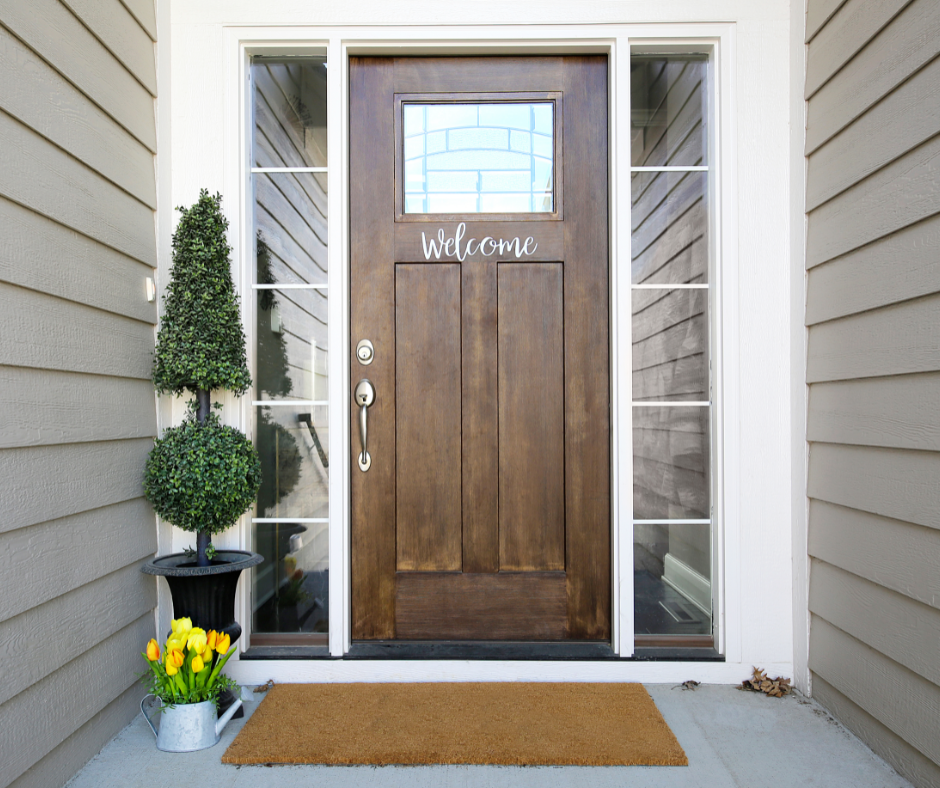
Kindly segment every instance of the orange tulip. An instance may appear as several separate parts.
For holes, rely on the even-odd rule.
[[[182,652],[178,649],[173,649],[167,653],[167,667],[171,666],[177,669],[181,668],[185,662],[185,658]]]
[[[146,648],[146,656],[149,661],[160,661],[160,649],[156,639],[150,639]]]
[[[223,655],[227,653],[230,647],[231,642],[229,634],[224,634],[218,638],[216,646],[216,650],[218,653]]]
[[[214,630],[210,630],[207,636],[207,646],[210,651],[215,649],[217,642],[218,637],[218,633]]]

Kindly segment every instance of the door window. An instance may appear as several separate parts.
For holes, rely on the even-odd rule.
[[[554,208],[554,102],[500,102],[491,103],[404,103],[402,111],[404,174],[404,212],[440,214],[474,213],[551,213]]]

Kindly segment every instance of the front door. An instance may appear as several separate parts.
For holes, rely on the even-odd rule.
[[[351,422],[351,603],[353,640],[609,640],[611,604],[607,58],[602,55],[522,58],[352,58],[350,68],[350,390],[369,379],[375,397],[364,413],[354,401]]]

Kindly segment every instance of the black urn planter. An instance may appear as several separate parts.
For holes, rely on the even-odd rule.
[[[238,580],[243,570],[260,564],[264,559],[262,555],[253,552],[237,550],[218,550],[209,566],[198,567],[194,556],[183,553],[176,553],[152,559],[141,566],[145,574],[164,576],[171,591],[173,606],[173,618],[189,617],[194,625],[208,631],[212,629],[229,635],[233,646],[241,634],[243,629],[234,617],[235,596]],[[234,696],[228,697],[232,693],[224,693],[220,698],[220,707],[222,711],[234,702]]]

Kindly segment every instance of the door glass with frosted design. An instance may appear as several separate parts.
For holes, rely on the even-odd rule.
[[[404,103],[402,109],[404,188],[404,214],[551,213],[554,209],[554,103],[544,102],[452,103]]]

